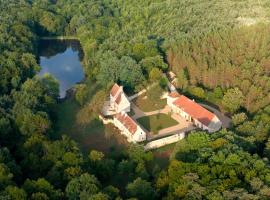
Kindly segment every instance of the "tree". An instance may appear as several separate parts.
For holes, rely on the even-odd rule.
[[[49,199],[56,200],[62,198],[63,196],[62,192],[60,190],[54,189],[54,188],[47,180],[43,178],[40,178],[35,181],[36,180],[31,180],[27,179],[23,185],[23,189],[26,191],[29,196],[32,196],[32,199],[37,199],[35,200],[42,199]]]
[[[150,183],[140,178],[135,179],[137,180],[132,181],[134,182],[128,184],[126,188],[128,197],[132,198],[133,197],[140,199],[144,199],[149,200],[154,199],[156,198],[156,194],[154,189],[152,187]]]
[[[117,199],[115,198],[119,197],[119,189],[111,185],[108,186],[104,188],[104,192],[111,198],[109,199]]]
[[[223,95],[223,92],[221,88],[220,87],[216,87],[213,92],[215,97],[215,98],[220,99],[222,99]]]
[[[225,109],[231,113],[233,113],[238,110],[243,103],[244,99],[244,97],[241,91],[237,88],[233,88],[228,90],[227,91],[224,96],[222,101],[222,105],[226,108]]]
[[[79,177],[73,178],[67,185],[65,190],[67,198],[70,200],[75,200],[77,199],[86,200],[90,197],[98,193],[99,191],[99,183],[95,176],[91,175],[87,174],[89,173],[84,173]]]
[[[11,174],[9,169],[5,164],[1,163],[0,164],[0,189],[2,190],[7,186],[13,182],[11,181],[13,176],[12,172]]]
[[[153,68],[150,72],[149,77],[150,81],[154,82],[159,81],[162,77],[163,76],[162,71],[157,68]]]
[[[88,199],[91,200],[109,200],[110,199],[108,195],[100,192],[98,193],[93,195]]]
[[[41,79],[41,83],[45,90],[46,94],[52,97],[53,99],[57,99],[59,96],[59,82],[51,75],[46,73],[46,74],[43,75]]]
[[[111,82],[117,82],[120,78],[120,71],[121,62],[113,52],[109,51],[101,55],[100,58],[100,68],[98,73],[97,78],[98,81],[101,85],[106,86]]]
[[[133,88],[141,83],[144,79],[144,77],[140,65],[136,63],[137,62],[130,57],[126,56],[125,56],[120,59],[120,76],[119,78],[122,83],[126,86],[130,88]]]
[[[77,85],[76,86],[76,91],[75,98],[77,102],[81,105],[83,105],[85,102],[87,98],[87,86],[84,84],[79,84]]]
[[[90,156],[88,156],[90,160],[94,162],[99,161],[100,161],[104,158],[104,154],[101,152],[95,151],[97,150],[92,150],[89,155]]]
[[[238,125],[242,123],[247,120],[247,117],[245,113],[237,113],[239,114],[234,114],[232,117],[232,121],[233,125],[237,126]]]
[[[39,133],[42,134],[46,132],[50,127],[50,121],[49,121],[47,113],[43,112],[39,112],[35,114],[33,113],[28,109],[27,108],[23,114],[18,116],[16,120],[20,128],[21,133],[29,136],[35,133]]]
[[[194,96],[202,99],[205,99],[206,96],[204,91],[201,87],[197,87],[191,86],[193,87],[189,87],[188,90],[189,93]]]
[[[144,58],[148,57],[152,57],[158,55],[158,51],[157,48],[156,41],[152,40],[148,40],[143,43],[135,43],[133,46],[132,51],[135,58],[138,61],[142,60]]]
[[[185,90],[188,86],[188,81],[186,73],[184,69],[180,69],[177,73],[177,80],[176,84],[177,82],[177,87],[181,89],[181,90]]]
[[[157,56],[151,57],[147,57],[141,60],[139,64],[141,65],[143,70],[147,72],[149,74],[153,68],[157,68],[163,71],[165,71],[168,67],[169,66],[165,63],[164,62],[162,56],[158,55]]]
[[[145,152],[142,146],[137,144],[134,144],[130,145],[127,152],[129,157],[132,161],[134,161],[138,163],[144,161],[148,162],[152,160],[153,158],[153,154],[150,152]]]
[[[15,186],[7,186],[5,189],[5,193],[7,193],[7,194],[11,199],[16,200],[25,200],[27,199],[27,195],[25,191],[24,190],[19,188]]]

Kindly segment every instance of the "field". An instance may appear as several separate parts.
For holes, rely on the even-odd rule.
[[[137,120],[143,127],[149,131],[155,133],[155,135],[158,131],[178,124],[178,122],[173,119],[168,115],[161,113],[160,114],[148,116],[145,116],[138,119]]]

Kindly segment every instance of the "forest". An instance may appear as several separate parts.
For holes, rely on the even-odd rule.
[[[143,200],[160,199],[169,200],[174,199],[249,200],[270,198],[270,65],[269,45],[270,41],[270,2],[266,0],[255,1],[251,0],[240,1],[236,0],[225,1],[175,0],[140,0],[136,1],[108,0],[0,0],[0,198],[4,200],[45,200],[50,199],[87,200],[134,199]],[[77,86],[76,100],[81,109],[80,116],[83,124],[96,119],[106,92],[115,81],[124,86],[131,94],[138,91],[154,81],[159,81],[161,86],[167,85],[161,74],[172,70],[178,75],[177,89],[182,93],[199,101],[203,101],[214,105],[233,119],[231,129],[224,129],[212,134],[196,130],[174,146],[168,165],[163,168],[156,164],[152,151],[145,152],[142,146],[131,144],[124,150],[108,154],[90,148],[87,153],[83,152],[77,143],[67,135],[55,136],[56,109],[59,103],[59,84],[55,78],[49,75],[42,77],[36,75],[40,70],[37,57],[37,46],[39,38],[60,36],[79,39],[84,52],[83,65],[86,81]],[[97,83],[96,93],[88,89],[88,83]]]

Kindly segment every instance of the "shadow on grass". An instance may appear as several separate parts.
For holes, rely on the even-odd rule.
[[[108,153],[114,150],[121,149],[127,144],[126,139],[119,133],[118,129],[114,128],[112,125],[108,125],[104,126],[101,120],[95,119],[91,121],[85,125],[81,125],[76,122],[76,116],[80,109],[80,107],[74,99],[68,99],[58,105],[57,110],[57,119],[54,124],[54,130],[51,134],[51,139],[60,139],[64,134],[69,136],[75,141],[76,141],[79,147],[84,153],[88,154],[91,149],[94,149]]]

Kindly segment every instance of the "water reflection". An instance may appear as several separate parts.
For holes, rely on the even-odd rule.
[[[45,73],[49,73],[55,77],[59,81],[60,87],[60,98],[65,97],[66,91],[78,82],[79,82],[84,78],[84,74],[82,66],[80,62],[83,57],[83,52],[81,48],[80,43],[76,40],[41,40],[39,44],[39,61],[41,68],[39,75],[44,75]]]

